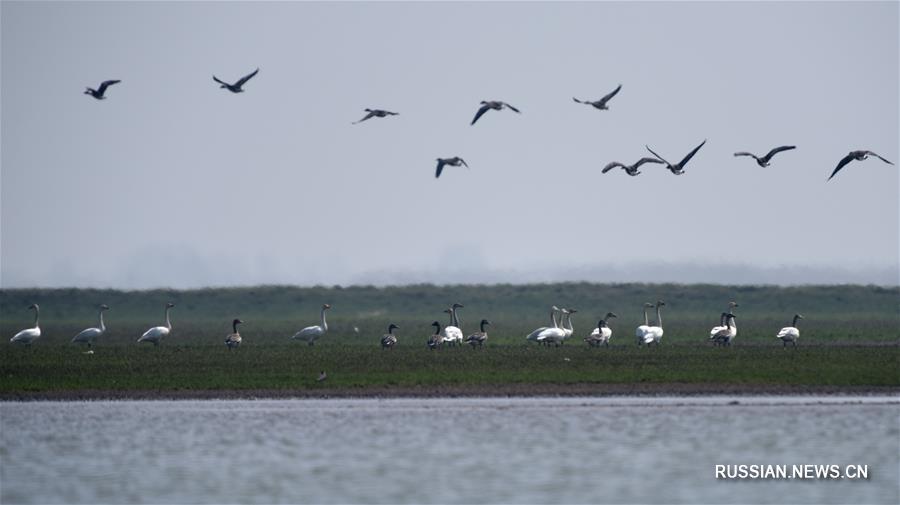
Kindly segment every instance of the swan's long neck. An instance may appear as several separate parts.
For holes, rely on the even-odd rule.
[[[101,332],[101,333],[106,331],[106,328],[104,322],[103,316],[103,312],[102,308],[99,312],[99,328]]]
[[[555,311],[551,311],[551,318],[552,324],[554,328],[559,328],[560,326],[557,321],[556,317],[556,313]]]
[[[662,328],[662,322],[661,318],[660,305],[657,304],[656,308],[657,318],[657,326],[661,328]]]
[[[170,320],[170,315],[169,315],[171,307],[166,307],[165,313],[166,317],[166,327],[171,331],[172,327]]]
[[[321,326],[324,331],[327,331],[328,328],[326,320],[326,310],[328,309],[322,308],[321,313]]]
[[[649,322],[647,310],[647,306],[645,305],[643,311],[644,309],[644,324],[645,326],[649,326]]]
[[[572,317],[571,313],[566,313],[566,325],[567,325],[566,329],[570,331],[574,332],[574,330],[571,319]]]
[[[39,326],[39,309],[36,305],[35,310],[35,317],[34,326],[37,327]]]

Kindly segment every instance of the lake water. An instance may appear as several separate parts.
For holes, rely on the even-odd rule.
[[[0,499],[2,503],[656,503],[899,503],[900,495],[900,405],[897,397],[715,397],[703,398],[330,399],[326,400],[147,401],[0,403]],[[868,480],[715,480],[714,464],[868,464]]]

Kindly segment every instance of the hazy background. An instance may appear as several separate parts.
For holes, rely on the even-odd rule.
[[[0,286],[183,287],[253,284],[394,284],[411,282],[650,281],[741,283],[898,283],[899,169],[874,159],[854,163],[825,184],[837,162],[850,150],[871,149],[897,163],[900,5],[896,2],[612,3],[250,3],[2,2],[2,8],[2,149]],[[644,143],[671,160],[678,160],[705,138],[708,142],[679,177],[650,164],[635,178],[599,170],[612,159],[630,163],[645,155]],[[781,143],[798,145],[765,168],[731,154],[742,149],[762,154]],[[468,126],[480,100],[504,99],[523,113],[489,111],[475,126]],[[211,74],[231,82],[259,67],[260,71],[239,96],[218,88]],[[572,98],[597,99],[622,83],[607,112],[572,103]],[[80,93],[112,78],[123,80],[102,103]],[[435,157],[465,157],[472,169],[450,167],[435,181]],[[400,111],[400,116],[352,125],[367,107]]]

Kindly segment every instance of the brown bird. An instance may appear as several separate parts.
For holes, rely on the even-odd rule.
[[[573,100],[577,103],[590,105],[599,110],[608,110],[607,102],[617,94],[621,89],[623,85],[619,84],[618,87],[608,94],[596,101],[583,101],[573,97]]]
[[[751,153],[747,152],[738,152],[734,153],[734,157],[743,156],[749,156],[754,158],[760,167],[765,167],[769,166],[771,158],[776,154],[784,151],[791,150],[796,148],[796,146],[782,146],[771,149],[764,157],[759,157]]]
[[[604,174],[617,167],[624,169],[627,174],[631,176],[636,176],[641,173],[638,169],[642,164],[649,163],[664,163],[657,158],[643,157],[634,164],[629,166],[619,162],[614,161],[606,165],[602,170]]]
[[[470,124],[470,125],[474,125],[477,120],[486,112],[491,109],[496,110],[502,110],[503,108],[507,108],[517,113],[521,112],[516,108],[507,103],[500,101],[481,101],[481,106]]]
[[[706,140],[705,140],[682,159],[682,161],[675,165],[670,163],[660,156],[647,146],[645,146],[649,152],[650,152],[666,165],[671,172],[676,175],[682,175],[684,172],[684,167],[693,156],[698,152],[701,147],[705,144]]]
[[[840,160],[840,161],[826,182],[832,178],[845,166],[854,160],[862,161],[867,159],[869,155],[874,156],[889,164],[893,165],[894,164],[890,161],[871,151],[863,150],[853,151]]]
[[[436,178],[439,178],[445,165],[456,166],[464,165],[468,169],[469,167],[465,161],[459,157],[453,157],[451,158],[437,158],[437,165],[435,175]]]
[[[101,83],[98,89],[87,87],[84,93],[90,95],[96,99],[100,100],[107,99],[104,95],[106,89],[110,86],[121,82],[121,80],[106,80]]]
[[[243,77],[239,80],[233,84],[227,83],[219,79],[213,75],[214,81],[220,84],[220,88],[224,88],[228,90],[233,93],[240,93],[245,91],[241,87],[259,72],[259,67],[255,71]]]
[[[367,120],[373,117],[378,117],[382,118],[391,115],[399,115],[399,113],[378,109],[367,109],[363,109],[368,113],[364,118],[350,124],[357,124]]]

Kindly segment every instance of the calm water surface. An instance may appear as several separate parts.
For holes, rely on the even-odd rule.
[[[489,399],[295,400],[58,402],[0,403],[0,503],[712,503],[900,503],[900,404],[896,397],[824,398],[736,398]],[[867,464],[869,480],[715,480],[714,464]]]

